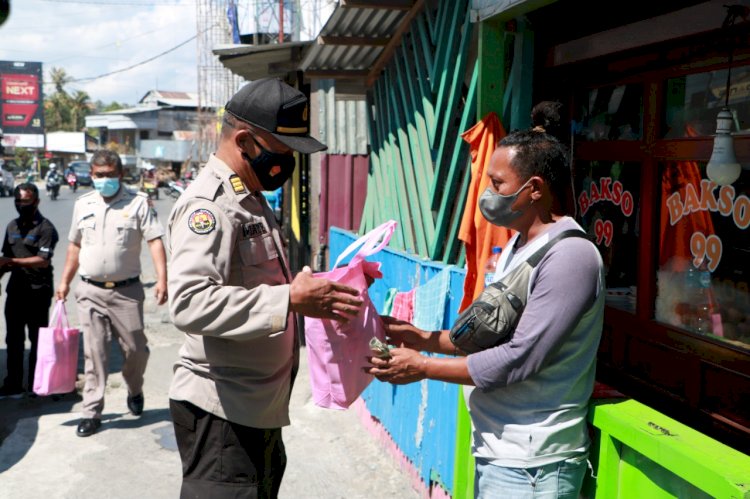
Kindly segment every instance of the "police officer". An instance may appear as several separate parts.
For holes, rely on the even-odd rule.
[[[135,415],[141,415],[144,406],[143,377],[149,355],[144,329],[143,314],[144,290],[139,278],[141,270],[140,256],[142,239],[147,241],[157,276],[155,294],[158,305],[165,303],[167,298],[166,254],[162,240],[164,230],[149,208],[147,195],[127,189],[123,184],[123,167],[119,155],[109,150],[99,150],[91,158],[91,175],[95,189],[77,199],[74,207],[65,266],[57,292],[58,299],[65,299],[68,294],[70,282],[78,270],[82,282],[75,288],[79,320],[83,331],[85,366],[82,418],[77,428],[77,435],[83,437],[91,436],[100,427],[108,372],[111,337],[116,337],[123,352],[124,359],[122,374],[128,388],[127,407]]]
[[[168,225],[171,265],[169,281],[171,315],[176,326],[186,333],[170,389],[170,408],[183,467],[182,497],[276,497],[287,461],[280,428],[289,424],[288,405],[299,353],[295,329],[295,313],[344,321],[359,311],[363,303],[355,289],[312,276],[308,267],[292,278],[275,218],[261,191],[277,189],[289,178],[295,167],[294,151],[309,153],[324,150],[325,146],[308,135],[308,104],[306,96],[276,78],[252,81],[237,92],[226,105],[218,149],[172,208]]]
[[[22,183],[14,188],[15,206],[19,216],[8,224],[0,258],[0,275],[10,270],[11,274],[6,289],[5,315],[7,330],[6,340],[7,348],[7,375],[0,390],[0,397],[23,394],[24,345],[26,328],[31,346],[28,362],[28,391],[33,390],[38,332],[40,327],[46,327],[49,319],[48,313],[53,293],[53,269],[51,261],[58,238],[58,233],[50,221],[42,216],[38,209],[39,195],[37,187],[31,183]]]

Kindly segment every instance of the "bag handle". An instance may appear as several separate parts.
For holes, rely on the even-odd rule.
[[[391,220],[382,224],[369,232],[352,243],[340,254],[332,268],[337,268],[342,260],[361,245],[361,249],[352,257],[352,264],[378,252],[388,245],[397,225],[396,221]]]
[[[57,328],[69,328],[69,324],[65,306],[64,300],[57,300],[54,307],[52,315],[50,319],[50,326]]]

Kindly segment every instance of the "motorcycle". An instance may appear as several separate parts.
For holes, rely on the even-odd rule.
[[[52,200],[56,200],[59,195],[60,185],[60,181],[58,177],[51,177],[47,179],[46,188],[48,194]]]
[[[66,175],[66,181],[72,191],[72,192],[76,192],[78,184],[77,176],[73,173],[71,172]]]
[[[159,199],[159,193],[156,181],[153,179],[149,179],[144,177],[142,184],[142,189],[149,197],[149,199]]]
[[[167,187],[167,194],[175,199],[179,198],[179,197],[184,191],[186,186],[184,182],[177,180],[178,181],[173,180],[169,180]]]

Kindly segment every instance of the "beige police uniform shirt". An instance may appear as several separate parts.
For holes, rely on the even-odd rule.
[[[79,275],[97,281],[119,281],[139,276],[141,272],[141,249],[142,239],[149,241],[164,236],[164,228],[149,209],[147,194],[133,191],[123,185],[117,195],[107,203],[95,189],[81,196],[75,202],[71,227],[68,236],[69,241],[80,245],[79,266]]]
[[[175,325],[186,334],[186,341],[180,349],[169,394],[171,399],[187,401],[223,419],[255,428],[277,428],[289,424],[288,406],[292,382],[292,371],[298,364],[298,348],[295,341],[295,320],[289,308],[289,273],[277,224],[270,208],[261,193],[251,193],[224,162],[212,155],[201,173],[179,198],[172,210],[168,224],[168,245],[171,253],[168,283],[170,312]]]

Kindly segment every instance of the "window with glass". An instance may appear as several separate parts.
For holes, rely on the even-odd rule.
[[[727,69],[687,75],[667,80],[666,89],[666,103],[663,136],[669,138],[708,136],[715,134],[717,115],[727,102],[726,97]],[[750,66],[732,67],[728,104],[733,117],[732,134],[750,134]]]
[[[692,161],[672,161],[661,164],[659,265],[657,279],[656,317],[658,321],[696,333],[709,335],[745,347],[750,347],[750,264],[750,236],[748,229],[750,222],[750,171],[744,169],[739,179],[728,185],[719,185],[707,176],[705,163]]]
[[[576,140],[591,141],[626,140],[642,140],[643,106],[643,88],[641,84],[625,84],[585,90],[576,97],[577,106],[573,125]]]
[[[640,164],[616,161],[577,161],[574,176],[576,204],[579,221],[601,252],[605,268],[608,305],[631,312],[635,311],[637,268],[637,255],[639,191]]]

